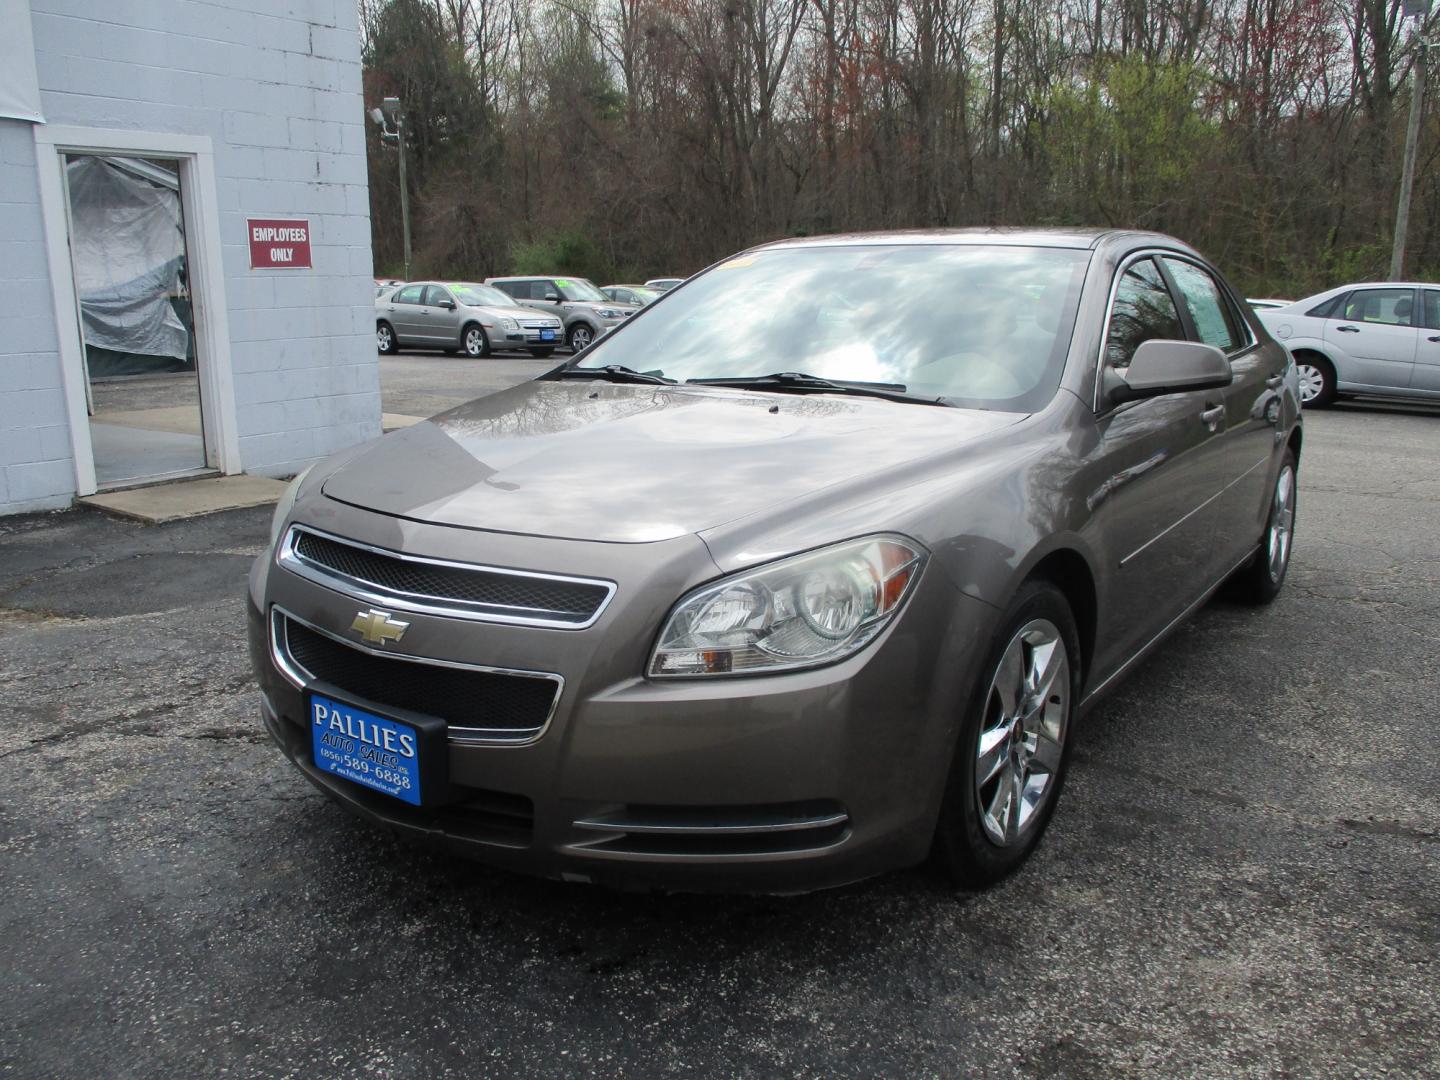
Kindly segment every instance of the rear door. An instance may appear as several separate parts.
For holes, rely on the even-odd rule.
[[[1234,381],[1221,392],[1226,410],[1224,435],[1226,479],[1216,520],[1214,575],[1225,573],[1249,551],[1262,530],[1278,443],[1273,436],[1285,417],[1280,394],[1287,360],[1283,348],[1263,348],[1239,315],[1238,302],[1210,269],[1196,260],[1180,256],[1166,256],[1161,260],[1180,299],[1190,335],[1196,340],[1222,349],[1230,363]]]
[[[1192,391],[1129,402],[1113,407],[1101,399],[1096,421],[1097,443],[1086,455],[1084,484],[1092,514],[1093,543],[1111,568],[1096,661],[1096,673],[1103,675],[1161,631],[1213,583],[1213,547],[1219,494],[1226,483],[1224,398],[1220,391]],[[1187,335],[1176,301],[1152,254],[1130,258],[1115,283],[1101,363],[1122,376],[1140,343],[1153,339],[1185,340]]]
[[[1380,389],[1405,389],[1411,385],[1419,335],[1412,319],[1416,289],[1404,287],[1356,288],[1345,300],[1338,311],[1325,320],[1325,342],[1345,354],[1340,381]]]
[[[417,284],[403,286],[391,294],[385,313],[389,319],[398,339],[408,342],[418,342],[424,340],[423,335],[424,331],[419,322],[420,307],[425,286]]]
[[[1440,289],[1427,288],[1422,290],[1423,297],[1422,316],[1411,384],[1413,389],[1440,394]]]

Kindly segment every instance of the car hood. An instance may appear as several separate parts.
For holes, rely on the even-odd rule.
[[[493,320],[504,318],[533,321],[545,318],[545,314],[526,307],[512,307],[506,308],[491,306],[473,306],[467,305],[464,309],[468,312],[475,312]],[[562,319],[557,315],[549,315],[550,320],[557,326],[562,324]]]
[[[783,395],[719,389],[535,380],[475,401],[388,436],[344,463],[322,486],[328,498],[384,514],[467,528],[606,542],[655,542],[705,530],[779,504],[790,504],[835,485],[859,484],[905,462],[953,452],[957,445],[1016,422],[1021,415],[904,404],[857,397]]]

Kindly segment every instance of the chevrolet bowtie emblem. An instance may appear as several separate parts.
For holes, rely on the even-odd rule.
[[[359,612],[351,625],[350,629],[360,634],[362,640],[372,644],[383,645],[387,643],[400,641],[410,624],[406,622],[393,619],[387,612],[376,609]]]

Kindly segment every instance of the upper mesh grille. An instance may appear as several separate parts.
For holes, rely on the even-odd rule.
[[[295,553],[303,560],[376,589],[440,603],[457,603],[478,609],[493,609],[496,614],[543,619],[577,624],[589,621],[608,597],[608,585],[517,576],[490,570],[439,566],[360,548],[299,529],[294,544]]]

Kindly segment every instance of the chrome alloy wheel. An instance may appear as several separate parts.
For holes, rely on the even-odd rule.
[[[478,327],[471,327],[466,332],[464,338],[464,347],[467,355],[473,358],[481,357],[485,351],[485,341],[483,331]]]
[[[390,327],[386,325],[379,325],[377,328],[377,347],[379,352],[386,353],[391,349],[393,342],[393,336]]]
[[[574,327],[570,334],[570,342],[573,351],[577,352],[589,346],[593,339],[593,335],[589,327],[582,324]]]
[[[990,842],[1006,848],[1020,841],[1054,791],[1061,764],[1070,708],[1071,680],[1068,653],[1060,630],[1050,621],[1040,617],[1022,626],[1006,647],[991,683],[977,743],[974,782],[981,824]]]
[[[1299,391],[1302,405],[1310,403],[1323,394],[1325,390],[1325,375],[1316,365],[1302,362],[1297,364],[1297,372],[1299,380]]]
[[[1266,538],[1267,567],[1271,580],[1278,583],[1284,575],[1291,551],[1295,514],[1296,492],[1295,471],[1288,461],[1282,468],[1277,479]]]

